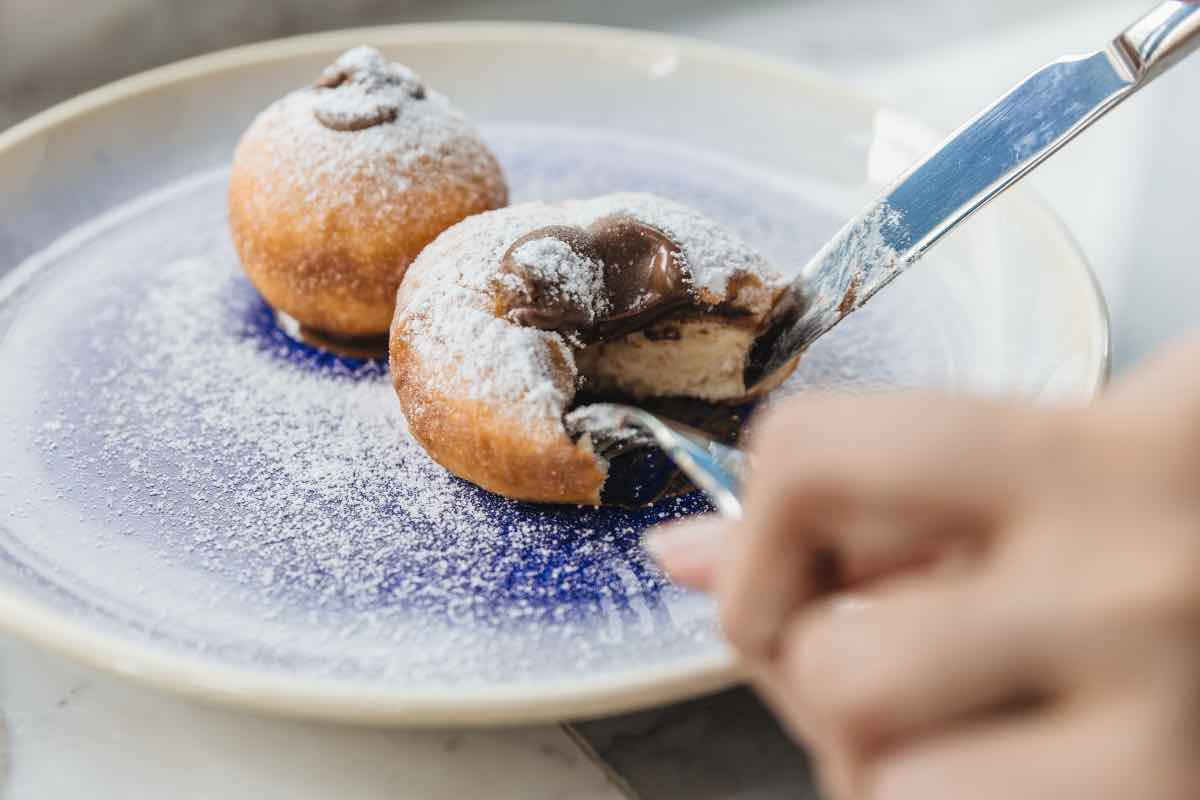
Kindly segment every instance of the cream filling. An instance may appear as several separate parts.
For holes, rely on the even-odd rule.
[[[591,345],[574,352],[576,367],[581,378],[581,391],[626,398],[634,402],[655,397],[686,397],[714,403],[736,402],[745,399],[744,369],[756,336],[754,328],[726,317],[714,316],[665,321],[615,340]],[[582,451],[594,457],[607,478],[610,463],[606,456],[640,436],[631,430],[622,430],[606,418],[597,405],[571,406],[564,418],[565,427]]]
[[[582,389],[588,392],[619,395],[638,400],[654,397],[686,397],[717,403],[741,400],[745,397],[744,371],[748,355],[755,339],[755,331],[750,327],[733,323],[724,318],[714,317],[666,322],[612,341],[597,343],[575,353],[577,370],[583,379]]]

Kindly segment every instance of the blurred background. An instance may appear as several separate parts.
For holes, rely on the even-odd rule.
[[[374,24],[472,19],[554,20],[652,29],[704,38],[780,56],[828,73],[937,128],[948,131],[1038,65],[1061,54],[1097,48],[1154,3],[1147,0],[755,0],[265,0],[0,0],[0,129],[80,91],[135,72],[192,55],[258,40],[321,30]],[[1182,67],[1103,124],[1034,177],[1041,190],[1076,233],[1099,274],[1113,310],[1117,368],[1124,368],[1158,343],[1191,328],[1193,299],[1200,286],[1200,259],[1192,230],[1200,220],[1196,191],[1200,177],[1200,57]]]

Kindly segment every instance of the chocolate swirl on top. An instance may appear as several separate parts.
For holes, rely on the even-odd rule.
[[[356,131],[395,121],[405,103],[426,98],[426,90],[417,75],[402,65],[389,62],[374,48],[361,47],[350,50],[324,71],[312,87],[320,93],[313,112],[317,120],[326,127],[338,131]]]
[[[518,239],[504,254],[495,286],[503,315],[521,325],[576,335],[584,341],[603,341],[641,330],[674,311],[696,305],[680,247],[666,234],[629,216],[620,215],[601,218],[588,227],[551,226],[535,230]]]

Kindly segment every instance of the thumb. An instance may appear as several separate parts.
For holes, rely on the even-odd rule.
[[[673,523],[652,529],[647,533],[644,542],[646,549],[673,581],[687,587],[705,591],[712,590],[716,577],[717,567],[724,552],[729,529],[725,520],[716,516],[706,516]]]

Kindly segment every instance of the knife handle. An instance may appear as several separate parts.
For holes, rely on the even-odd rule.
[[[1124,32],[1114,43],[1114,48],[1138,81],[1143,84],[1149,83],[1179,61],[1200,48],[1200,0],[1173,0],[1159,6]]]

